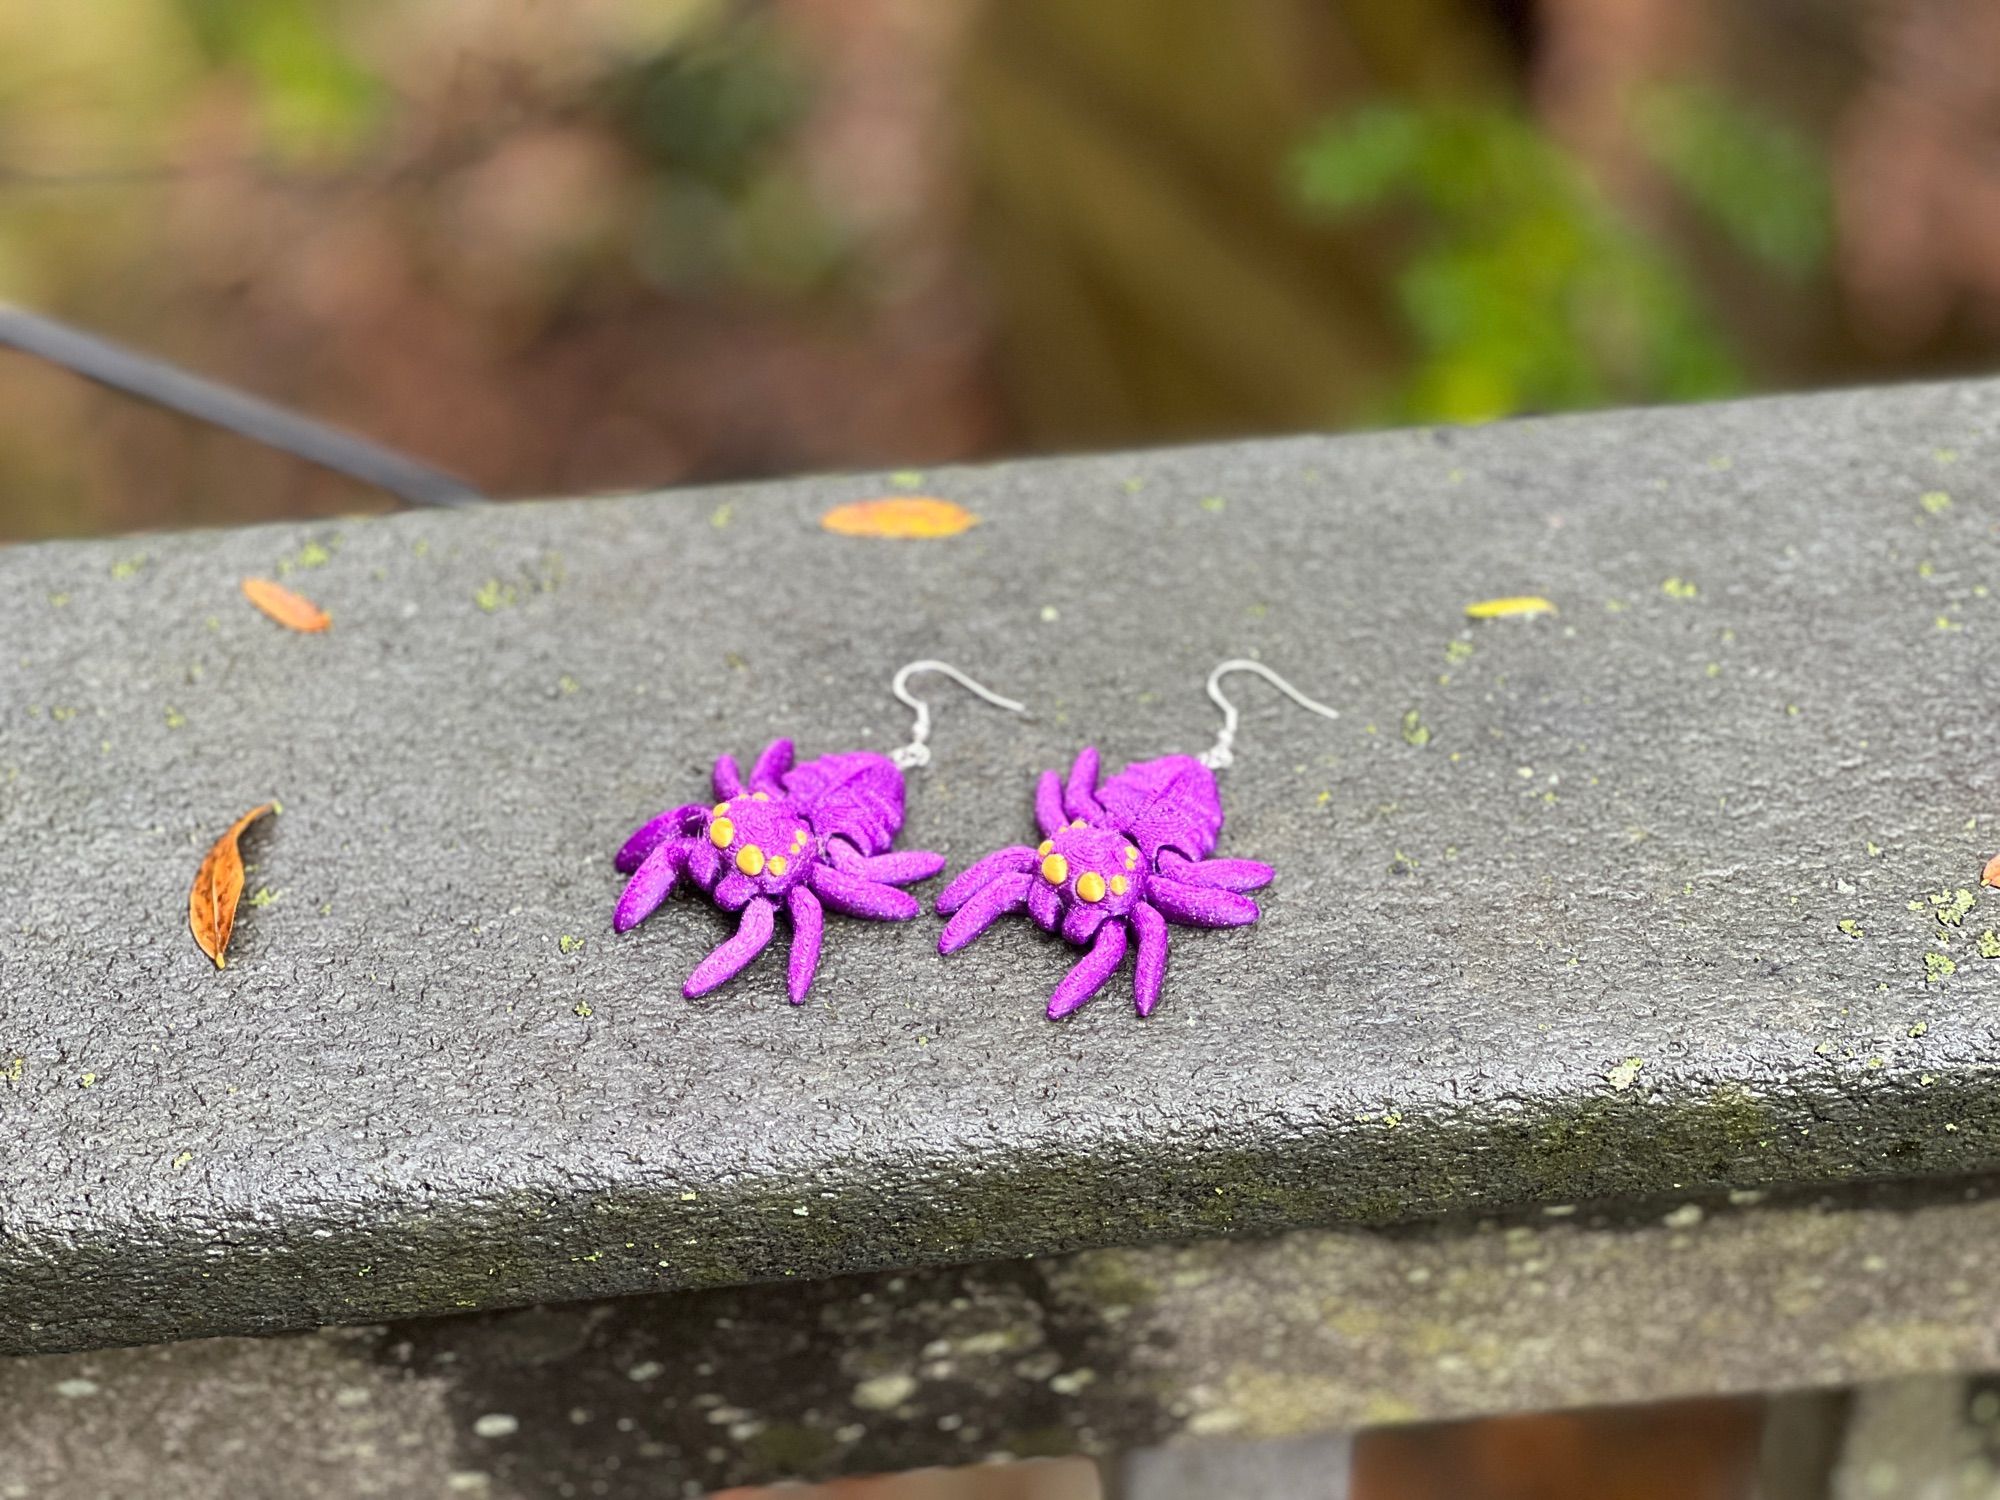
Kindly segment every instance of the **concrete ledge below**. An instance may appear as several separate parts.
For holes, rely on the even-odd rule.
[[[124,1492],[171,1500],[232,1500],[280,1493],[402,1496],[467,1493],[503,1500],[552,1500],[574,1493],[638,1500],[742,1484],[1042,1455],[1113,1455],[1175,1443],[1287,1439],[1390,1423],[1882,1381],[2000,1367],[1989,1271],[2000,1206],[1985,1183],[1847,1194],[1837,1201],[1658,1203],[1639,1216],[1582,1210],[1414,1232],[1303,1231],[1271,1241],[1090,1252],[1027,1262],[628,1299],[291,1336],[0,1360],[0,1500],[77,1500]]]

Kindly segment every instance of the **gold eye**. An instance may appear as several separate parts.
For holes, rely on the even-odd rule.
[[[786,857],[781,855],[771,857],[768,866],[769,872],[776,877],[782,877],[788,869],[788,861]]]
[[[768,802],[770,799],[768,794],[761,792],[752,793],[752,800],[758,802]]]
[[[726,817],[718,816],[712,822],[708,831],[711,842],[719,849],[727,849],[732,842],[735,834],[735,828],[732,821]]]
[[[1053,840],[1044,840],[1038,847],[1037,851],[1038,855],[1045,857],[1049,855],[1053,850]]]
[[[1052,853],[1043,859],[1040,869],[1044,879],[1052,885],[1060,885],[1068,876],[1068,867],[1066,859],[1061,855]]]
[[[1128,870],[1136,868],[1139,861],[1139,852],[1136,848],[1128,846],[1124,852],[1124,862]]]
[[[1106,884],[1104,878],[1093,870],[1080,875],[1076,883],[1076,894],[1083,902],[1092,903],[1100,901],[1106,893]]]
[[[736,865],[741,872],[752,877],[761,874],[765,867],[765,857],[761,849],[755,844],[746,844],[736,855]]]
[[[730,809],[730,803],[727,801],[717,803],[712,810],[713,817],[722,818],[726,817]]]
[[[1075,818],[1070,825],[1073,828],[1083,828],[1087,826],[1086,819],[1082,818]]]
[[[1122,896],[1129,890],[1129,880],[1123,875],[1114,875],[1110,882],[1110,890],[1115,895]]]

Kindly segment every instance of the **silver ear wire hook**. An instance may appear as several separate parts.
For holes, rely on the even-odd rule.
[[[1239,722],[1238,710],[1221,690],[1221,680],[1232,673],[1248,672],[1262,677],[1300,707],[1329,720],[1338,718],[1336,710],[1307,696],[1281,676],[1259,662],[1247,659],[1229,659],[1218,664],[1209,675],[1206,686],[1208,696],[1222,711],[1223,723],[1214,746],[1196,758],[1205,766],[1218,771],[1234,763],[1233,745]]]
[[[929,765],[931,753],[927,743],[931,727],[929,704],[910,693],[907,685],[910,677],[920,672],[935,672],[948,677],[975,696],[996,707],[1025,716],[1029,712],[1023,704],[995,693],[949,664],[938,660],[927,659],[907,663],[897,671],[891,683],[892,694],[915,712],[909,743],[891,752],[890,759],[898,768],[906,770]]]

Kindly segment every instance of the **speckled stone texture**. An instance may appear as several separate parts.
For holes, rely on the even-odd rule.
[[[1131,1492],[1177,1458],[1185,1483],[1246,1460],[1238,1445],[1411,1421],[1871,1382],[2000,1364],[1990,1268],[2000,1211],[1993,1180],[1782,1196],[1756,1205],[1743,1193],[1602,1211],[1589,1207],[1395,1231],[1302,1231],[1268,1240],[1098,1251],[1019,1262],[581,1303],[294,1335],[0,1359],[0,1500],[267,1500],[274,1495],[484,1496],[489,1500],[663,1500],[747,1484],[1054,1454],[1153,1454],[1133,1465]],[[1204,1496],[1300,1492],[1211,1482]]]
[[[2000,896],[1976,885],[2000,839],[1999,660],[2000,385],[1976,384],[942,471],[923,481],[985,519],[945,542],[872,542],[822,533],[824,509],[886,489],[881,476],[0,551],[0,1350],[52,1350],[1345,1221],[1377,1223],[1578,1198],[1983,1170],[2000,1163],[2000,1095],[1989,1086],[2000,1002]],[[1031,833],[1034,774],[1094,742],[1112,765],[1210,743],[1202,674],[1231,654],[1256,654],[1344,712],[1328,725],[1238,679],[1245,715],[1218,854],[1276,865],[1258,926],[1177,939],[1165,1001],[1149,1021],[1106,999],[1055,1025],[1040,1004],[1074,952],[1020,923],[941,963],[930,918],[895,928],[832,919],[812,1002],[794,1010],[772,964],[695,1003],[675,991],[730,919],[682,901],[614,940],[612,853],[635,822],[704,792],[710,758],[792,734],[802,755],[900,743],[908,725],[885,686],[899,662],[936,654],[1033,704],[1026,723],[934,683],[937,765],[913,775],[903,843],[968,859]],[[203,849],[233,817],[271,795],[285,806],[247,839],[252,894],[220,974],[185,933],[186,890]],[[237,580],[286,567],[337,622],[323,637],[288,635],[243,604]],[[1560,615],[1468,623],[1468,601],[1532,592]]]

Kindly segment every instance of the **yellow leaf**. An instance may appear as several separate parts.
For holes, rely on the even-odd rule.
[[[1480,601],[1468,604],[1463,612],[1470,618],[1481,619],[1558,613],[1555,605],[1547,599],[1539,596],[1511,596]]]
[[[242,591],[252,604],[274,621],[290,629],[305,633],[316,633],[326,630],[331,623],[330,617],[306,598],[267,579],[253,577],[242,580]]]
[[[823,529],[841,535],[901,539],[931,539],[957,535],[980,523],[977,516],[963,507],[943,499],[920,496],[894,496],[854,502],[836,507],[821,518]]]
[[[251,823],[273,810],[274,804],[266,803],[241,816],[212,846],[199,867],[189,898],[190,929],[202,951],[222,969],[245,876],[239,845],[240,836]]]

